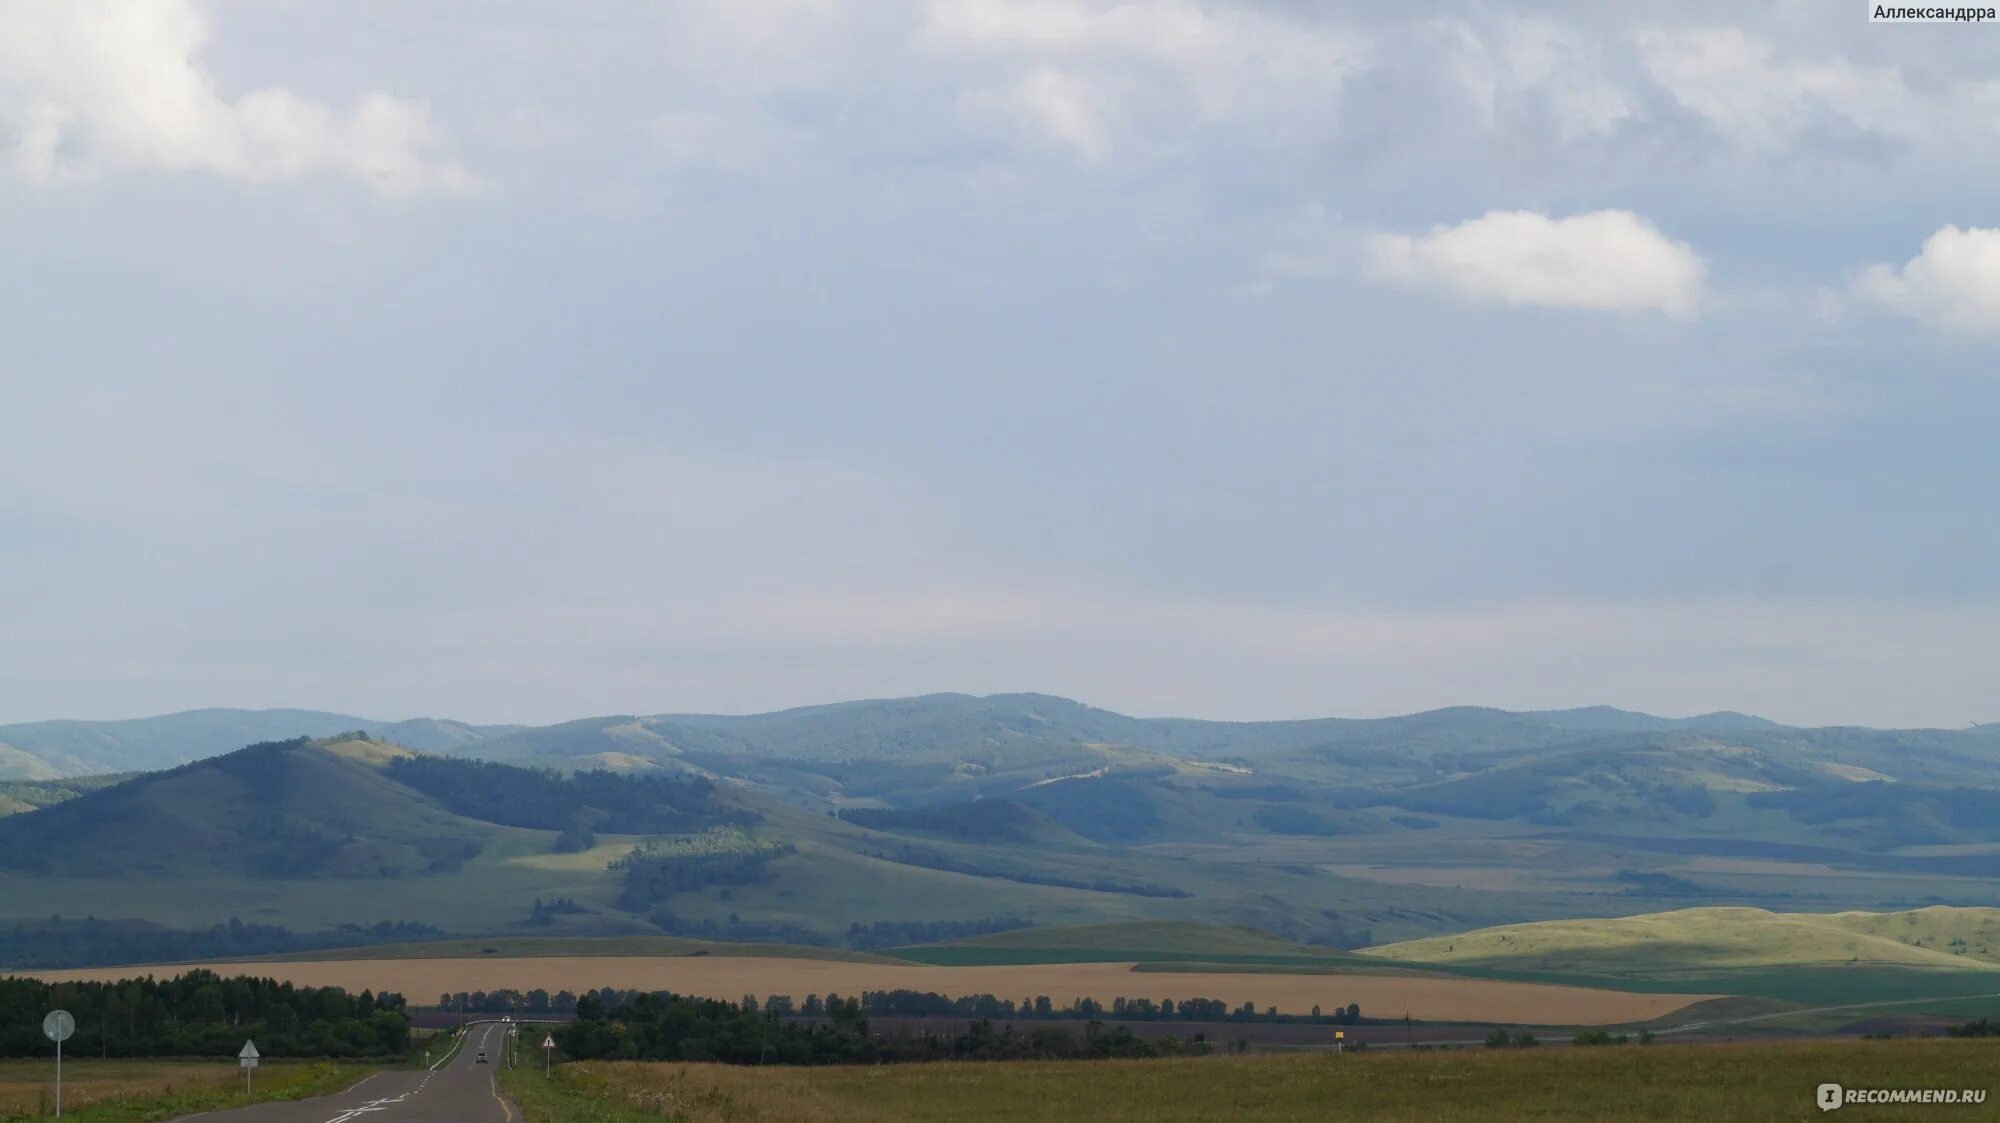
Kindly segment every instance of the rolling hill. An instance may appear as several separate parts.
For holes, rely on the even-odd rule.
[[[1660,978],[1750,967],[1805,967],[1846,965],[1968,971],[2000,971],[2000,909],[1934,907],[1893,913],[1848,912],[1829,914],[1779,913],[1753,908],[1695,908],[1607,919],[1556,920],[1498,927],[1368,948],[1363,954],[1413,963],[1463,965],[1518,971],[1556,971]]]
[[[212,711],[160,720],[174,737],[146,742],[142,723],[51,723],[33,744],[116,745],[120,754],[172,756],[243,722],[371,730],[369,739],[270,745],[181,765],[94,792],[89,784],[26,780],[0,787],[0,921],[91,913],[191,930],[242,919],[298,929],[405,921],[456,935],[652,936],[773,941],[874,949],[1039,925],[1197,923],[1254,928],[1282,940],[1349,948],[1509,923],[1717,906],[1796,913],[1994,904],[2000,869],[2000,731],[1797,729],[1727,712],[1677,720],[1602,708],[1522,714],[1467,706],[1389,719],[1237,723],[1133,718],[1042,694],[877,700],[745,716],[612,716],[530,728],[425,721],[377,727],[338,713]],[[628,860],[641,847],[652,879],[635,892]],[[437,756],[387,746],[397,729]]]
[[[69,876],[112,877],[233,874],[277,878],[341,875],[389,876],[449,866],[478,851],[490,830],[442,810],[383,775],[383,762],[410,751],[357,741],[314,743],[301,740],[261,744],[85,794],[34,812],[0,819],[0,868],[35,873],[59,871]]]
[[[513,726],[481,727],[434,719],[382,722],[342,714],[290,709],[264,710],[203,709],[155,717],[113,721],[50,721],[0,726],[0,780],[35,780],[162,769],[229,752],[248,744],[300,737],[325,737],[349,730],[368,730],[382,738],[425,751],[445,751],[513,731]]]

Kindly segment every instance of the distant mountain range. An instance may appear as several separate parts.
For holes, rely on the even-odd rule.
[[[1464,706],[1390,718],[1247,722],[1135,718],[1049,695],[939,695],[743,715],[611,715],[540,727],[486,726],[436,719],[383,722],[321,711],[203,711],[123,722],[51,722],[0,728],[0,946],[50,956],[89,931],[51,926],[50,916],[97,917],[169,926],[182,947],[251,937],[206,930],[234,918],[291,932],[255,936],[273,951],[343,931],[682,935],[874,947],[1038,923],[1220,922],[1341,947],[1526,921],[1711,905],[1818,910],[2000,904],[2000,730],[1799,729],[1732,712],[1673,720],[1602,707],[1525,713]]]
[[[296,709],[251,710],[211,708],[145,718],[107,721],[59,720],[0,726],[0,779],[41,780],[97,774],[157,770],[232,751],[247,744],[305,736],[324,737],[363,728],[395,743],[426,751],[448,751],[517,730],[515,726],[476,726],[458,722],[427,719],[384,722],[348,715]]]
[[[1291,745],[1348,743],[1443,735],[1476,743],[1495,736],[1509,743],[1558,739],[1567,732],[1744,731],[1784,728],[1766,719],[1728,712],[1669,719],[1605,706],[1519,713],[1464,706],[1392,718],[1246,722],[1134,718],[1053,696],[939,694],[905,699],[855,701],[743,716],[682,714],[588,718],[549,726],[482,725],[431,717],[390,721],[322,710],[209,708],[147,718],[105,721],[57,720],[0,726],[0,780],[41,780],[169,768],[258,742],[359,730],[420,751],[461,752],[498,758],[668,751],[744,752],[809,760],[882,759],[977,748],[1010,741],[1122,744],[1168,752],[1225,753]]]

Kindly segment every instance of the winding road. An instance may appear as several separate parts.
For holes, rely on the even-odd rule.
[[[446,1054],[428,1069],[384,1071],[363,1079],[340,1093],[306,1100],[267,1103],[185,1117],[175,1123],[198,1119],[205,1123],[516,1123],[520,1113],[498,1091],[496,1074],[512,1026],[496,1022],[473,1023]],[[478,1063],[482,1050],[491,1063]]]

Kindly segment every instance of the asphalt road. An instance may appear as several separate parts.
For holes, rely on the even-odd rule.
[[[463,1044],[429,1070],[387,1071],[373,1075],[337,1094],[307,1100],[258,1104],[242,1108],[184,1117],[204,1123],[516,1123],[518,1111],[498,1093],[495,1071],[503,1059],[508,1026],[490,1022],[473,1024],[467,1030]],[[480,1064],[476,1059],[483,1048],[490,1063]]]

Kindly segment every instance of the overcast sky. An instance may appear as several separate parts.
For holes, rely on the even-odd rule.
[[[1467,702],[1519,708],[1605,703],[1675,714],[1733,707],[1803,724],[1955,725],[2000,718],[2000,196],[2000,26],[1870,26],[1861,3],[1428,5],[1261,0],[687,0],[659,3],[0,0],[0,720],[128,716],[214,704],[537,722],[605,712],[734,711],[938,690],[1043,690],[1130,712],[1239,718],[1385,714]]]

